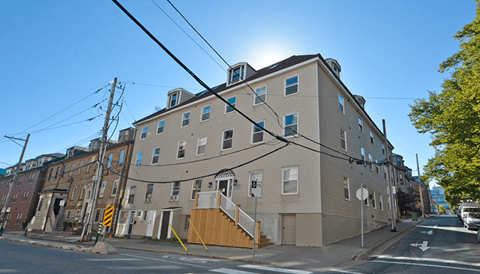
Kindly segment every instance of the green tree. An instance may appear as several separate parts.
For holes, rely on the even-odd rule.
[[[417,198],[414,190],[410,188],[408,192],[404,192],[400,189],[398,189],[397,194],[396,192],[398,203],[398,205],[401,216],[405,216],[409,212],[417,212],[418,210],[416,207]]]
[[[435,156],[430,159],[425,167],[424,179],[434,179],[451,195],[462,195],[467,194],[474,199],[480,199],[480,67],[480,0],[477,0],[476,18],[457,32],[454,38],[460,41],[461,50],[440,64],[439,73],[451,72],[442,85],[441,93],[429,92],[429,99],[417,99],[412,107],[412,111],[409,116],[414,125],[420,133],[431,133],[432,139],[430,145],[435,148]]]

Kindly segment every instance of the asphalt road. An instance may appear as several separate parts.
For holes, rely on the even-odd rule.
[[[176,255],[154,252],[126,250],[120,250],[118,255],[107,255],[95,254],[24,244],[5,241],[0,241],[0,273],[113,273],[117,274],[124,273],[183,273],[188,274],[215,273],[238,274],[260,273],[267,274],[279,273],[306,274],[311,272],[290,269],[270,267],[266,265],[250,264],[241,262],[221,260],[197,257]]]
[[[360,266],[347,270],[351,273],[433,273],[437,274],[466,273],[480,273],[480,245],[476,237],[476,231],[472,231],[464,228],[456,215],[441,215],[434,218],[426,220],[411,233],[393,245],[380,255],[370,259],[371,261]]]

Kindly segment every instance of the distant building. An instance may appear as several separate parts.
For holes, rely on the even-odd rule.
[[[450,209],[449,205],[448,204],[445,199],[445,189],[439,186],[435,186],[431,188],[431,193],[434,204],[436,204],[436,203],[438,199],[438,203],[440,206],[444,206],[445,209]],[[435,205],[435,212],[437,212],[437,208]]]
[[[1,169],[0,167],[0,177],[4,177],[6,173],[6,169]]]

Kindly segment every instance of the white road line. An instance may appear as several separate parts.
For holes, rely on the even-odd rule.
[[[480,267],[480,263],[472,263],[460,261],[452,260],[443,260],[431,258],[423,258],[403,257],[397,257],[391,256],[381,255],[376,258],[381,259],[396,260],[417,261],[432,262],[436,263],[453,264]]]
[[[249,272],[237,270],[231,269],[222,268],[220,269],[208,270],[211,272],[221,273],[228,274],[256,274],[253,272]]]
[[[178,270],[183,268],[179,266],[170,266],[166,265],[164,266],[108,266],[109,269],[117,269],[117,270],[121,269],[130,270],[134,270],[135,273],[137,273],[143,270],[163,270],[167,269],[172,270]]]
[[[382,261],[374,260],[376,261],[371,261],[375,263],[396,264],[402,265],[419,266],[430,267],[443,268],[459,270],[472,271],[476,272],[480,272],[480,269],[475,269],[458,267],[446,266],[440,265],[424,264],[416,263],[398,262],[386,261]]]
[[[356,274],[362,274],[364,273],[354,272],[342,270],[331,269],[328,271],[335,272],[343,273]]]
[[[165,260],[154,258],[145,257],[128,254],[123,254],[121,255],[135,257],[137,258],[153,260],[158,261],[169,263],[172,263],[182,265],[187,265],[195,267],[204,268],[208,269],[209,267],[197,265],[185,263],[177,262],[170,260]]]
[[[239,267],[256,269],[261,270],[273,271],[278,273],[282,273],[301,274],[309,274],[314,272],[303,271],[299,270],[286,269],[270,267],[253,265],[239,265]]]
[[[118,259],[113,258],[111,259],[86,259],[86,261],[137,261],[141,259],[131,258],[116,258]]]

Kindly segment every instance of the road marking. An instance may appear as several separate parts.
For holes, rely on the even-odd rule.
[[[111,259],[86,259],[86,261],[137,261],[141,259],[131,258],[119,258],[117,259],[113,258]]]
[[[166,265],[164,266],[108,266],[109,269],[118,269],[135,270],[135,273],[137,273],[141,271],[142,270],[154,270],[167,269],[174,270],[172,269],[178,270],[183,268],[179,266],[172,266]]]
[[[428,230],[430,231],[421,231],[421,233],[426,233],[424,234],[432,235],[433,234],[433,230]]]
[[[19,270],[13,269],[0,269],[0,273],[13,273],[20,272]]]
[[[269,267],[264,266],[248,265],[239,265],[239,267],[256,269],[261,270],[273,271],[278,273],[282,273],[301,274],[309,274],[314,272],[303,271],[299,270],[286,269]]]
[[[194,261],[195,262],[204,263],[213,262],[217,262],[220,260],[210,259],[199,258],[185,257],[179,257],[181,258],[177,258],[180,260],[190,262]]]
[[[364,273],[354,272],[342,270],[339,270],[331,269],[328,271],[333,272],[345,273],[354,274],[362,274]]]
[[[253,272],[249,272],[237,270],[231,269],[222,268],[220,269],[208,270],[211,272],[221,273],[228,274],[256,274]]]
[[[428,241],[423,241],[423,243],[421,244],[416,243],[412,244],[410,244],[411,246],[418,247],[424,252],[431,247],[426,246],[428,245]]]
[[[400,260],[420,261],[433,262],[437,263],[441,263],[456,264],[470,266],[480,267],[480,263],[470,263],[461,261],[451,260],[442,260],[431,258],[423,258],[403,257],[397,257],[382,255],[381,255],[376,258],[381,259]]]
[[[475,269],[459,267],[446,266],[427,264],[414,263],[400,262],[382,261],[375,260],[374,263],[396,264],[402,265],[419,266],[429,267],[444,268],[450,269],[461,270],[471,271],[480,272],[480,269]]]
[[[165,260],[154,258],[145,257],[139,256],[128,254],[123,254],[121,255],[135,257],[137,258],[153,260],[158,261],[177,264],[183,265],[187,265],[202,268],[210,268],[208,267],[197,265],[185,263],[177,262],[169,260]]]

